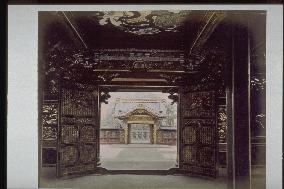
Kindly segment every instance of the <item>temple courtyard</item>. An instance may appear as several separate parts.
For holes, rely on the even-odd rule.
[[[101,157],[101,166],[109,170],[167,170],[176,167],[177,163],[176,164],[177,156],[177,147],[175,146],[151,144],[113,144],[109,145],[105,144],[106,145],[101,145],[100,149]]]

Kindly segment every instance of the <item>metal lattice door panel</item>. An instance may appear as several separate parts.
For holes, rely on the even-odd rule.
[[[216,177],[217,171],[216,164],[217,156],[216,158],[217,146],[217,137],[215,107],[215,95],[214,91],[188,91],[185,89],[181,89],[180,102],[181,105],[180,110],[180,152],[180,169],[185,172],[190,173],[197,175]]]
[[[98,161],[98,150],[99,138],[98,101],[98,93],[97,89],[61,89],[59,115],[60,119],[59,126],[58,139],[57,170],[57,177],[65,177],[77,175],[82,175],[93,172],[96,168]]]

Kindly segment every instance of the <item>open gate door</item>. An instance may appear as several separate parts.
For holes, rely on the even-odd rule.
[[[182,172],[191,174],[199,176],[216,177],[217,173],[216,161],[217,159],[216,155],[217,153],[217,131],[216,126],[215,103],[215,95],[214,91],[193,91],[188,88],[182,88],[180,95],[180,128],[179,139],[180,143],[179,160],[179,166]]]
[[[98,88],[81,88],[73,89],[63,88],[60,89],[60,100],[59,119],[57,165],[57,177],[62,177],[66,178],[76,176],[85,175],[91,173],[96,169],[98,161],[99,132],[98,93]]]

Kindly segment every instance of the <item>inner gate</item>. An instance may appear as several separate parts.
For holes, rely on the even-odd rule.
[[[127,144],[136,143],[144,143],[153,144],[154,142],[154,125],[158,123],[156,123],[158,116],[154,114],[147,110],[146,109],[141,102],[134,110],[132,110],[125,115],[122,115],[118,116],[118,119],[122,119],[127,125],[127,130],[126,128],[127,135],[126,142]]]
[[[130,139],[129,143],[138,144],[145,144],[143,143],[150,144],[151,142],[152,134],[151,129],[149,124],[135,123],[131,124],[130,125]]]
[[[112,96],[108,99],[108,104],[101,104],[100,145],[100,167],[107,169],[108,171],[119,170],[123,170],[126,174],[128,170],[142,171],[159,171],[163,170],[165,172],[170,169],[178,167],[177,156],[177,103],[172,104],[172,100],[168,99],[169,94],[160,92],[142,92],[142,88],[140,86],[140,92],[133,92],[139,89],[135,88],[132,92],[112,92],[108,93]]]

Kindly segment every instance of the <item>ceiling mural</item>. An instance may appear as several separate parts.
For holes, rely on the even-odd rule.
[[[95,12],[94,16],[93,18],[97,20],[100,25],[111,25],[116,27],[126,32],[131,33],[138,35],[142,35],[147,34],[147,35],[156,34],[162,32],[178,32],[178,29],[188,17],[191,11],[173,10],[175,11],[167,10],[164,11],[115,11]]]
[[[49,13],[44,13],[44,18],[48,23],[41,26],[48,29],[48,36],[51,45],[57,44],[58,40],[64,43],[74,43],[76,47],[88,49],[110,49],[114,48],[121,49],[127,49],[131,48],[142,49],[150,49],[187,50],[193,53],[197,50],[204,44],[215,29],[226,16],[226,11],[214,10],[207,10],[203,11],[199,10],[150,10],[146,11],[60,11]]]

